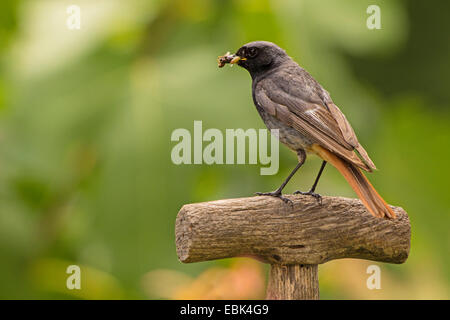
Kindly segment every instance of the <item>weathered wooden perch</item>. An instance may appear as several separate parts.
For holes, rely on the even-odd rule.
[[[270,197],[256,197],[222,200],[184,205],[179,212],[176,221],[176,241],[177,253],[180,261],[187,263],[242,256],[249,256],[271,264],[267,294],[267,299],[318,299],[319,295],[318,287],[317,265],[334,259],[347,258],[355,258],[394,263],[403,263],[408,257],[410,245],[410,222],[407,214],[402,208],[393,207],[397,217],[394,221],[372,217],[359,200],[336,197],[323,197],[321,205],[314,197],[298,195],[289,197],[294,204],[286,204],[278,199]]]

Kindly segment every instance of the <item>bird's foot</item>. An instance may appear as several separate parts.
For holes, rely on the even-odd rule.
[[[299,191],[295,191],[294,194],[297,194],[308,195],[312,196],[317,199],[317,200],[321,205],[322,203],[322,196],[320,194],[314,193],[314,192],[310,190],[311,191],[305,192]]]
[[[294,205],[293,204],[292,200],[289,199],[283,196],[282,195],[281,191],[275,190],[277,191],[269,192],[257,192],[254,194],[261,196],[269,196],[276,197],[280,199],[284,202],[288,204]]]

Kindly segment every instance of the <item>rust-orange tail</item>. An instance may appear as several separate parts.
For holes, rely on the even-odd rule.
[[[342,159],[319,145],[313,145],[312,148],[322,159],[330,163],[339,170],[339,171],[345,178],[369,211],[373,216],[382,218],[384,217],[393,219],[397,217],[391,208],[381,197],[358,167]]]

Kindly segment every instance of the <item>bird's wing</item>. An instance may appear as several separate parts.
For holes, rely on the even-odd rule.
[[[329,111],[337,123],[345,141],[352,145],[356,150],[359,154],[365,163],[372,169],[376,169],[375,165],[363,147],[359,142],[353,129],[343,113],[341,111],[331,100],[325,104],[327,105]]]
[[[358,149],[362,149],[369,160],[370,160],[364,150],[359,144],[350,125],[338,108],[334,104],[325,106],[323,102],[318,97],[310,96],[305,97],[304,93],[297,89],[306,83],[296,83],[298,77],[289,77],[283,76],[283,79],[274,79],[267,78],[259,82],[255,90],[255,99],[259,106],[271,115],[294,129],[311,140],[359,167],[367,171],[371,171],[373,162],[363,161],[353,152],[355,148],[361,153]],[[344,130],[341,130],[341,126],[344,126]],[[346,139],[346,134],[350,139]]]

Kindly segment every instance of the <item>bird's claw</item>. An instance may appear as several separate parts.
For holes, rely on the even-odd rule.
[[[274,192],[257,192],[254,194],[261,196],[269,196],[276,197],[280,199],[287,204],[289,204],[293,205],[293,201],[283,196],[282,197],[282,193],[277,191],[272,191]]]
[[[322,203],[322,196],[319,194],[315,193],[310,190],[311,191],[305,192],[299,191],[295,191],[294,194],[297,194],[308,195],[312,196],[318,200],[321,205]]]

